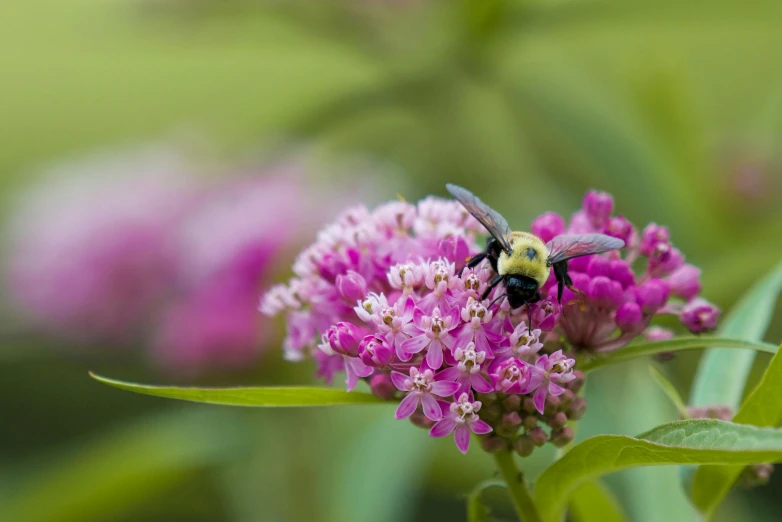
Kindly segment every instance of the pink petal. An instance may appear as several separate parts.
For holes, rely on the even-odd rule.
[[[345,382],[347,386],[347,391],[349,392],[353,390],[356,385],[359,379],[358,375],[354,372],[352,367],[346,364],[345,368],[346,374],[346,378]]]
[[[479,419],[471,424],[470,428],[472,432],[479,435],[488,433],[492,431],[492,428],[485,422]]]
[[[391,371],[391,379],[393,383],[399,390],[404,391],[409,391],[407,387],[405,386],[405,382],[409,377],[397,371]]]
[[[485,380],[484,377],[478,374],[473,374],[470,379],[470,383],[473,389],[480,393],[489,393],[493,391],[493,388],[490,383]]]
[[[439,405],[431,393],[424,393],[421,399],[424,415],[431,420],[435,421],[439,421],[442,417],[442,413],[441,409]]]
[[[416,327],[421,331],[425,330],[423,322],[423,319],[426,314],[421,308],[415,308],[413,316],[413,320]]]
[[[449,397],[453,395],[461,387],[460,383],[451,381],[437,381],[432,383],[431,393],[438,396],[443,397]]]
[[[412,319],[414,314],[415,304],[413,299],[409,297],[406,301],[404,307],[402,311],[402,319],[408,321]]]
[[[435,370],[441,368],[443,361],[443,355],[442,346],[441,342],[437,340],[433,340],[430,345],[426,357],[426,361],[430,368]]]
[[[453,432],[456,427],[456,423],[453,416],[446,416],[434,425],[429,432],[429,436],[437,438],[446,436]]]
[[[476,347],[476,351],[481,351],[486,353],[487,357],[493,357],[493,353],[489,344],[486,336],[484,331],[480,330],[475,332],[474,340]]]
[[[552,382],[549,383],[548,391],[551,395],[556,396],[560,395],[564,393],[565,389]]]
[[[461,328],[456,335],[456,339],[454,345],[457,348],[465,348],[469,342],[473,340],[474,330],[468,324],[464,324]]]
[[[468,450],[470,441],[470,429],[466,424],[462,424],[456,428],[454,434],[454,438],[457,448],[464,454],[466,454]]]
[[[447,334],[441,334],[440,336],[440,340],[442,344],[450,350],[452,350],[455,342],[454,338],[452,335],[445,333]]]
[[[435,375],[435,380],[440,381],[454,381],[458,380],[461,376],[461,372],[455,367],[451,366],[451,367],[446,368]]]
[[[367,365],[360,359],[356,357],[349,357],[345,356],[345,365],[346,367],[350,366],[356,375],[360,377],[368,377],[374,372],[374,368]]]
[[[412,415],[415,411],[418,405],[419,401],[419,397],[411,392],[401,401],[395,413],[395,417],[397,420],[406,418]]]
[[[540,386],[535,393],[533,399],[534,404],[537,410],[541,414],[543,414],[546,396],[547,394],[547,386]]]
[[[430,342],[429,338],[422,334],[411,338],[405,341],[401,344],[401,351],[405,354],[414,354],[419,352],[423,350]],[[399,352],[398,355],[402,358]]]

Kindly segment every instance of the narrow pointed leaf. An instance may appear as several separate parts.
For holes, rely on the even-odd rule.
[[[673,383],[654,366],[650,366],[649,369],[655,381],[663,392],[670,400],[677,410],[681,417],[686,419],[690,417],[684,402]]]
[[[690,401],[692,406],[704,406],[725,405],[737,410],[741,402],[747,379],[755,357],[754,351],[741,352],[724,349],[730,346],[714,345],[716,349],[708,350],[701,359],[694,381]],[[720,336],[740,338],[749,341],[760,341],[764,336],[772,317],[777,297],[782,290],[782,263],[779,263],[773,270],[754,285],[723,320],[719,330]]]
[[[758,385],[748,397],[732,421],[738,424],[749,424],[762,427],[777,426],[782,422],[782,356],[778,353],[772,360]],[[708,518],[712,515],[742,471],[744,466],[703,466],[697,469],[693,478],[691,493],[693,502]]]
[[[544,520],[554,522],[571,493],[584,482],[613,472],[632,467],[685,464],[730,464],[745,465],[754,463],[782,461],[782,431],[769,428],[760,428],[709,419],[676,421],[664,424],[636,437],[617,435],[599,435],[586,440],[575,446],[563,457],[542,474],[535,486],[535,501]]]
[[[599,481],[586,481],[571,493],[568,515],[573,522],[622,522],[628,520],[614,495]]]
[[[246,387],[224,388],[202,388],[144,385],[111,379],[90,373],[91,377],[100,382],[121,389],[147,395],[204,403],[236,406],[259,407],[282,407],[323,406],[347,404],[385,403],[385,401],[371,394],[316,387]]]
[[[777,347],[771,344],[754,341],[748,341],[737,338],[728,337],[686,336],[660,341],[656,341],[631,344],[623,348],[603,354],[598,355],[593,359],[579,363],[578,368],[585,373],[589,372],[604,366],[624,362],[628,360],[664,352],[673,352],[700,349],[718,346],[723,348],[738,349],[748,351],[760,351],[770,353],[776,353]]]

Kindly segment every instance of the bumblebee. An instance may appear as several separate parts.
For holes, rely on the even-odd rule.
[[[542,300],[539,289],[544,285],[553,269],[558,285],[557,297],[560,304],[565,286],[578,294],[568,274],[568,260],[577,257],[602,253],[624,247],[624,241],[604,234],[570,234],[560,235],[545,243],[535,235],[527,232],[512,231],[504,218],[469,191],[457,185],[447,184],[446,188],[489,232],[485,251],[471,258],[465,266],[473,268],[487,258],[497,276],[491,280],[481,299],[486,299],[493,288],[504,281],[509,304],[513,309]]]

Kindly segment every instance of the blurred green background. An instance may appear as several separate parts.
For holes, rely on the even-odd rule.
[[[616,196],[617,210],[638,225],[653,221],[670,226],[674,243],[703,271],[704,296],[727,310],[747,286],[782,258],[782,4],[774,1],[411,0],[275,1],[249,0],[31,0],[0,5],[0,178],[4,215],[18,189],[34,178],[41,166],[113,148],[170,140],[206,140],[210,145],[198,155],[222,161],[253,154],[268,155],[292,143],[307,144],[329,168],[361,160],[375,200],[441,194],[446,180],[475,188],[513,223],[525,224],[542,211],[573,212],[587,188],[607,190]],[[142,352],[104,350],[78,354],[58,348],[57,341],[4,320],[0,325],[0,519],[12,521],[332,521],[463,520],[465,493],[493,472],[490,460],[476,451],[463,458],[447,441],[433,440],[406,423],[395,422],[388,407],[350,407],[319,410],[231,410],[130,395],[91,382],[86,371],[147,382],[167,380],[149,365]],[[587,387],[590,407],[578,437],[605,432],[635,434],[676,416],[642,362],[596,373]],[[634,521],[695,520],[673,468],[628,471],[607,479]],[[313,382],[312,365],[283,363],[280,352],[270,351],[253,369],[199,377],[198,383],[280,384]],[[718,520],[780,520],[782,477],[777,473],[767,487],[731,495]],[[665,370],[686,396],[699,352],[666,363]],[[526,466],[533,477],[552,455],[541,450]],[[782,338],[779,312],[766,338],[773,343]],[[511,514],[498,494],[496,516]],[[769,360],[760,355],[756,371]]]

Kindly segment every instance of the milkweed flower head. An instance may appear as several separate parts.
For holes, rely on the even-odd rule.
[[[453,435],[458,450],[467,452],[471,433],[481,436],[481,446],[488,451],[511,447],[524,457],[547,442],[562,447],[574,438],[569,423],[583,417],[587,403],[578,394],[585,380],[576,363],[580,354],[618,349],[649,329],[652,318],[664,312],[684,316],[699,290],[698,270],[685,264],[683,255],[671,245],[667,229],[655,225],[640,233],[626,218],[613,215],[614,200],[607,194],[590,192],[570,222],[550,211],[534,221],[530,230],[547,240],[565,233],[600,232],[623,238],[628,246],[627,251],[572,259],[570,273],[579,295],[567,289],[560,306],[553,274],[541,290],[542,301],[512,310],[500,284],[484,299],[480,298],[495,275],[488,261],[467,269],[467,259],[480,252],[484,229],[458,202],[431,197],[414,204],[396,201],[371,210],[361,206],[348,209],[320,232],[314,244],[302,251],[294,264],[294,277],[285,285],[275,285],[260,300],[260,310],[267,315],[285,315],[288,333],[283,345],[285,358],[295,361],[314,357],[318,375],[328,381],[344,371],[348,390],[364,380],[379,397],[399,400],[396,419],[409,419],[435,437]],[[632,264],[644,259],[645,271],[637,275]],[[712,324],[700,309],[701,324]]]

